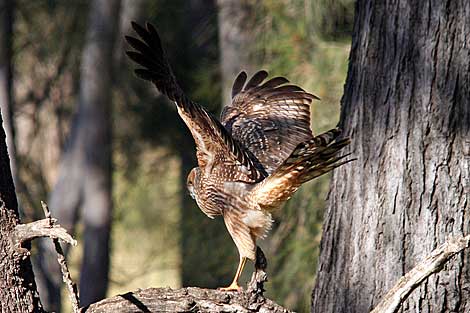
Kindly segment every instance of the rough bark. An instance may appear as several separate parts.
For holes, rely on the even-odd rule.
[[[61,160],[58,180],[51,194],[49,202],[52,214],[72,234],[80,211],[84,224],[84,250],[80,278],[80,295],[82,304],[86,305],[105,297],[108,281],[110,237],[112,204],[111,181],[112,164],[111,157],[111,97],[113,50],[116,33],[118,27],[120,0],[96,0],[91,3],[86,42],[82,55],[81,76],[78,104],[78,110],[73,120],[71,134]],[[46,251],[42,266],[47,269],[48,310],[60,311],[60,295],[61,273],[55,261],[55,250],[50,242],[43,241],[42,248]]]
[[[263,297],[264,289],[264,284],[267,280],[267,275],[265,271],[267,266],[267,262],[264,254],[259,247],[256,255],[255,270],[249,283],[248,283],[246,291],[236,292],[228,292],[210,289],[205,289],[192,287],[173,290],[170,288],[152,288],[131,292],[107,299],[83,308],[82,312],[193,312],[283,312],[287,313],[290,311]]]
[[[253,20],[254,16],[253,11],[254,2],[249,0],[217,0],[218,12],[219,41],[222,84],[222,88],[223,104],[229,104],[231,99],[231,90],[233,81],[238,73],[243,70],[252,71],[252,64],[250,61],[250,47],[254,45],[253,25]]]
[[[439,272],[448,261],[456,254],[469,247],[470,239],[470,234],[469,236],[453,238],[437,248],[421,262],[398,281],[391,290],[387,292],[387,293],[371,313],[395,313],[403,302],[407,299],[410,293],[414,290],[426,279],[432,274]]]
[[[16,152],[15,137],[13,117],[13,78],[12,74],[13,70],[12,57],[13,25],[13,20],[14,16],[13,12],[14,8],[14,0],[0,0],[0,83],[0,106],[3,116],[3,125],[6,135],[6,140],[8,151],[10,158],[10,164],[11,170],[15,184],[17,179]]]
[[[469,190],[470,186],[469,159],[470,95],[470,47],[468,37],[470,30],[470,3],[464,0],[448,1],[413,0],[383,1],[357,1],[355,23],[348,75],[343,99],[340,126],[352,138],[351,151],[358,160],[336,170],[333,175],[321,246],[320,260],[312,301],[312,312],[365,312],[370,310],[393,284],[436,247],[452,236],[470,234]],[[400,312],[470,312],[470,275],[469,254],[460,253],[445,267],[445,271],[431,277],[410,295]]]
[[[43,312],[34,280],[31,263],[27,251],[15,245],[11,238],[15,231],[15,226],[19,223],[18,208],[13,180],[10,168],[10,163],[6,143],[6,135],[2,125],[2,114],[0,114],[0,312]]]
[[[223,292],[216,290],[191,287],[175,290],[168,288],[152,288],[130,292],[95,303],[87,307],[83,308],[81,312],[93,313],[118,312],[209,312],[240,313],[257,312],[288,313],[290,311],[263,297],[255,297],[249,292]]]

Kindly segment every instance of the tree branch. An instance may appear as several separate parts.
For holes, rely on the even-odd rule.
[[[16,225],[14,233],[12,239],[15,245],[20,249],[22,248],[23,244],[32,240],[36,238],[44,237],[48,237],[54,239],[59,239],[76,247],[77,242],[69,235],[65,229],[58,224],[56,218],[46,218],[44,219],[25,224],[20,224]],[[23,250],[20,251],[24,252]]]
[[[81,313],[130,312],[228,312],[242,312],[288,313],[291,312],[263,296],[264,289],[263,285],[267,280],[266,270],[267,264],[265,256],[261,249],[257,247],[256,255],[255,270],[249,283],[246,291],[236,292],[229,292],[217,290],[191,287],[174,290],[170,288],[152,288],[130,292],[97,302],[81,309]]]
[[[463,237],[456,237],[451,239],[437,248],[425,259],[399,280],[395,285],[383,298],[379,303],[370,313],[394,313],[407,298],[412,291],[423,281],[432,274],[440,271],[443,267],[453,256],[469,246],[470,240],[470,235]]]
[[[270,300],[263,297],[258,297],[253,301],[253,295],[250,291],[236,292],[228,292],[210,289],[205,289],[193,287],[188,287],[175,290],[168,288],[152,288],[130,292],[100,301],[92,304],[87,307],[82,308],[81,312],[91,313],[120,312],[228,312],[237,312],[241,313],[245,312],[288,313],[289,311]]]
[[[12,241],[19,253],[25,256],[29,256],[30,251],[22,246],[34,239],[42,237],[48,237],[52,239],[58,256],[58,262],[60,266],[64,283],[66,284],[74,313],[79,313],[79,301],[78,292],[76,284],[72,281],[70,273],[67,266],[64,253],[60,244],[59,239],[76,247],[77,243],[66,230],[58,224],[56,219],[52,217],[47,205],[41,200],[41,204],[46,218],[44,219],[25,224],[17,224],[12,234]]]
[[[72,280],[71,275],[66,262],[65,255],[60,244],[58,239],[53,239],[54,246],[56,251],[58,255],[58,261],[62,273],[63,281],[66,284],[69,295],[69,298],[71,302],[73,311],[75,313],[79,313],[79,307],[80,309],[78,291],[77,286]],[[41,201],[41,204],[47,220],[48,218],[51,228],[53,225],[52,219],[51,214],[47,205],[45,202]]]

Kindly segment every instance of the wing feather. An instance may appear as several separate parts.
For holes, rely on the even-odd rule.
[[[272,88],[276,87],[289,82],[285,77],[274,77],[266,82],[262,85],[261,86],[263,89]]]
[[[231,104],[225,107],[221,116],[221,122],[233,137],[250,151],[263,167],[269,175],[286,159],[299,143],[311,140],[313,136],[310,126],[310,105],[313,99],[319,99],[314,95],[307,92],[298,86],[290,84],[285,77],[275,77],[265,81],[268,76],[267,72],[263,70],[254,74],[252,78],[243,86],[246,79],[246,74],[240,74],[235,81],[233,90],[236,90]]]
[[[227,180],[238,180],[248,182],[257,182],[266,176],[262,169],[258,169],[256,164],[245,148],[236,142],[221,123],[200,105],[188,99],[177,83],[162,47],[160,38],[156,30],[151,24],[147,23],[145,28],[132,21],[132,27],[141,39],[126,36],[126,40],[135,51],[126,51],[128,57],[143,68],[134,70],[137,76],[154,83],[157,88],[171,100],[176,103],[179,114],[189,128],[196,143],[198,163],[201,169],[210,172],[217,165],[229,164],[230,170],[224,172]],[[243,87],[245,79],[241,75],[239,82]]]
[[[260,83],[265,80],[268,75],[268,73],[264,70],[260,70],[252,76],[252,77],[248,82],[245,87],[245,89],[250,89],[259,86]]]
[[[236,78],[232,87],[232,92],[231,94],[233,99],[241,90],[242,90],[247,78],[247,76],[246,72],[242,71],[243,72],[240,72]]]

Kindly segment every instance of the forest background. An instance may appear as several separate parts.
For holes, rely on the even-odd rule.
[[[127,48],[122,36],[131,33],[129,20],[150,21],[159,29],[176,75],[187,94],[216,114],[226,102],[224,92],[234,79],[237,71],[245,69],[252,73],[258,69],[267,69],[271,76],[280,75],[322,98],[312,104],[312,128],[315,134],[336,126],[347,67],[355,5],[352,0],[212,1],[123,0],[117,7],[109,89],[103,106],[109,109],[98,122],[109,126],[109,142],[91,147],[99,154],[107,147],[111,147],[108,167],[111,175],[110,223],[109,254],[101,264],[106,282],[102,284],[108,296],[139,288],[163,286],[178,287],[183,286],[218,287],[228,283],[235,269],[238,255],[222,221],[207,219],[189,197],[184,185],[189,169],[195,165],[195,150],[189,133],[180,120],[173,105],[154,91],[151,85],[136,78],[124,53]],[[24,222],[38,219],[42,213],[38,199],[48,200],[53,214],[78,238],[79,246],[69,250],[69,261],[75,281],[87,272],[83,249],[87,228],[81,206],[89,200],[85,191],[76,205],[65,205],[63,190],[57,190],[56,184],[63,173],[72,173],[77,165],[63,160],[70,151],[72,133],[89,126],[79,115],[84,76],[82,72],[91,20],[90,12],[98,2],[105,7],[117,1],[42,1],[0,1],[11,4],[11,30],[5,29],[11,40],[11,58],[12,98],[10,102],[11,132],[15,149],[11,151],[15,180]],[[268,258],[270,280],[266,287],[268,297],[289,308],[301,312],[309,312],[329,178],[325,176],[305,185],[284,208],[275,214],[276,223],[269,237],[261,244]],[[61,285],[47,267],[47,247],[38,244],[33,251],[33,264],[45,309],[69,311],[67,301],[60,301],[53,289]],[[226,51],[232,48],[224,43],[226,30],[239,29],[235,34],[242,44],[237,51]],[[106,75],[97,71],[95,79],[106,79]],[[231,19],[220,19],[228,11]],[[223,58],[234,53],[238,58]],[[247,266],[244,282],[250,275]],[[97,300],[100,296],[91,295],[89,299]],[[101,256],[88,255],[92,260]]]

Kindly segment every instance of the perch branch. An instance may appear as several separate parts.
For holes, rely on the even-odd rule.
[[[70,272],[68,268],[63,250],[57,238],[52,238],[55,248],[58,255],[58,261],[62,273],[63,281],[66,284],[73,311],[74,313],[78,313],[80,310],[78,291],[77,286],[72,280]],[[41,201],[41,204],[46,218],[49,222],[51,227],[53,226],[53,219],[51,218],[51,214],[47,205],[45,202]],[[75,243],[76,246],[76,241],[72,239]]]
[[[425,259],[400,279],[395,285],[383,298],[379,303],[370,313],[394,313],[414,289],[419,286],[421,282],[427,278],[432,274],[440,271],[446,263],[453,256],[469,246],[470,240],[470,234],[469,236],[452,238],[447,242],[437,248]]]
[[[215,313],[219,312],[234,313],[262,312],[269,313],[289,313],[290,311],[263,297],[255,297],[257,301],[253,301],[253,295],[250,291],[232,292],[198,288],[194,287],[188,287],[174,290],[170,288],[151,288],[130,292],[97,302],[81,309],[82,313],[130,312],[211,312]]]
[[[267,279],[266,271],[267,263],[263,251],[258,247],[256,253],[255,271],[246,291],[236,292],[230,292],[217,290],[192,287],[173,290],[169,288],[152,288],[131,292],[103,300],[82,309],[81,313],[116,312],[216,312],[237,312],[244,313],[253,312],[276,313],[289,313],[290,311],[267,299],[263,295],[264,290],[263,285]]]

